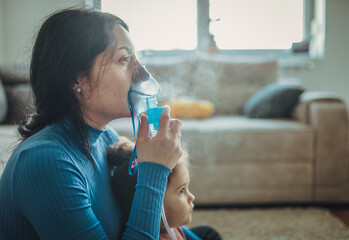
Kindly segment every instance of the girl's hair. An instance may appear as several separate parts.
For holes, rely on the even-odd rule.
[[[172,170],[172,171],[169,175],[167,179],[167,186],[168,188],[171,178],[171,176],[175,174],[176,172],[176,167],[180,164],[182,164],[189,170],[190,165],[189,160],[189,155],[187,151],[183,150],[182,156],[180,157],[175,166]]]
[[[70,119],[87,157],[95,167],[91,154],[90,139],[86,125],[84,124],[82,108],[74,92],[73,88],[76,83],[78,77],[86,77],[90,80],[90,71],[94,63],[95,58],[101,53],[105,51],[108,47],[116,44],[117,38],[115,28],[119,23],[122,26],[128,31],[128,27],[124,21],[114,15],[91,9],[65,9],[57,12],[48,17],[39,30],[33,49],[30,67],[30,78],[35,100],[36,113],[22,121],[18,128],[23,141],[45,127],[66,117]],[[110,57],[112,57],[115,47],[111,49]]]

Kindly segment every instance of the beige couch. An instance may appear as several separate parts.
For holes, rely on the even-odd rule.
[[[217,109],[213,117],[201,120],[183,120],[182,141],[186,144],[191,157],[191,190],[196,195],[196,205],[239,204],[311,203],[349,203],[348,154],[348,114],[345,104],[335,94],[307,92],[303,93],[299,103],[294,110],[293,119],[252,119],[242,116],[242,109],[247,99],[261,87],[278,79],[278,67],[275,61],[263,59],[234,61],[227,59],[202,56],[198,57],[154,60],[147,60],[147,68],[161,84],[160,104],[174,96],[193,96],[212,101]],[[130,119],[118,119],[109,124],[121,134],[133,139]],[[7,139],[13,138],[14,126],[0,126],[2,148],[8,145]],[[6,161],[6,155],[1,159]]]

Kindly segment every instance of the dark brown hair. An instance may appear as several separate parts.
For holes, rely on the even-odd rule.
[[[128,27],[124,21],[114,15],[91,9],[65,9],[57,12],[48,17],[39,30],[32,53],[30,69],[30,82],[34,93],[35,101],[36,113],[28,117],[19,125],[18,130],[22,137],[22,141],[36,133],[46,126],[58,121],[65,117],[70,119],[76,132],[78,139],[81,143],[88,159],[94,164],[91,154],[90,139],[86,126],[83,121],[82,110],[78,100],[73,90],[73,86],[77,81],[78,76],[85,76],[89,77],[90,71],[97,56],[108,48],[108,46],[116,42],[116,37],[115,26],[119,24],[128,30]]]

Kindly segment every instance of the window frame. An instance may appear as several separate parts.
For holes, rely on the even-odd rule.
[[[203,51],[210,47],[216,47],[209,45],[211,40],[211,34],[209,28],[210,22],[215,21],[209,17],[209,4],[210,0],[197,0],[197,51]],[[247,55],[258,56],[262,55],[269,54],[275,55],[281,58],[285,58],[293,56],[300,56],[304,57],[309,56],[309,51],[305,52],[292,52],[292,49],[268,49],[254,50],[246,49],[242,50],[228,49],[219,50],[220,53],[226,55]],[[314,4],[315,0],[304,0],[303,15],[304,22],[303,23],[303,38],[302,42],[311,42],[311,28],[312,22],[314,18]]]
[[[303,17],[304,21],[303,34],[303,42],[309,43],[309,50],[305,52],[295,52],[290,49],[270,49],[252,50],[246,49],[242,50],[226,49],[219,49],[219,54],[235,59],[241,57],[253,57],[272,56],[277,59],[281,67],[305,67],[309,69],[313,67],[312,59],[322,59],[324,56],[324,25],[325,20],[316,18],[321,17],[316,14],[318,8],[324,8],[326,0],[304,0]],[[197,4],[197,47],[193,50],[183,50],[179,49],[171,50],[142,50],[138,53],[145,59],[149,59],[159,57],[183,56],[201,53],[205,54],[205,53],[212,42],[212,36],[210,32],[210,22],[215,20],[210,19],[209,12],[209,0],[196,0]],[[323,41],[314,52],[317,52],[312,55],[311,44],[314,39],[312,30],[315,21],[317,23],[322,23],[321,27],[322,29],[320,37]],[[84,0],[87,2],[92,3],[95,8],[101,9],[101,0]]]

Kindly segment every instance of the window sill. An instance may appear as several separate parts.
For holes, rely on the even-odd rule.
[[[294,70],[310,70],[314,68],[314,60],[310,58],[308,53],[293,53],[288,50],[222,50],[218,53],[211,53],[201,52],[194,50],[165,50],[163,51],[147,50],[139,52],[140,56],[139,57],[141,61],[146,64],[152,62],[161,62],[165,58],[169,60],[183,58],[204,58],[217,59],[217,61],[237,62],[242,61],[244,62],[269,59],[273,59],[277,61],[280,68],[287,70],[287,69]]]

